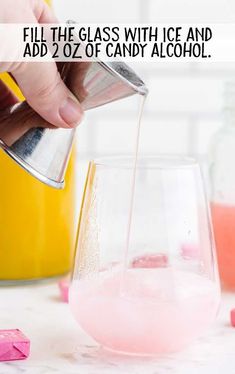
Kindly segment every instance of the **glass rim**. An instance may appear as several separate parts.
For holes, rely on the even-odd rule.
[[[176,155],[162,155],[156,154],[158,155],[145,155],[137,158],[137,169],[182,169],[195,167],[200,166],[198,162],[195,158],[186,156]],[[114,168],[125,169],[133,169],[135,160],[134,156],[126,155],[120,156],[106,156],[95,159],[91,161],[96,167]]]

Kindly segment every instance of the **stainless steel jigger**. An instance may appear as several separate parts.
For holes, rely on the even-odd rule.
[[[30,108],[26,101],[13,107],[5,116],[1,116],[0,121],[0,147],[25,170],[38,179],[48,185],[60,189],[64,187],[64,177],[75,133],[75,129],[58,129],[48,123]],[[141,79],[125,64],[121,62],[113,62],[107,63],[99,61],[90,62],[69,62],[60,64],[60,71],[62,78],[68,87],[80,102],[84,110],[94,108],[119,99],[127,97],[136,93],[143,95],[147,93],[146,87]]]

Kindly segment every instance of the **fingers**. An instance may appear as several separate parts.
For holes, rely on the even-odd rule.
[[[15,70],[11,72],[20,87],[30,106],[44,118],[48,122],[58,127],[62,127],[66,128],[70,127],[74,127],[80,123],[83,113],[81,106],[78,101],[68,89],[62,80],[54,62],[43,62],[41,63],[23,63],[17,66]]]
[[[14,63],[9,66],[8,70],[17,82],[20,87],[22,92],[30,106],[45,120],[54,126],[68,128],[74,127],[80,123],[83,113],[80,103],[66,86],[62,80],[55,62],[43,62],[39,63],[33,62],[28,63],[23,62],[19,63]],[[30,23],[40,22],[43,23],[53,23],[57,22],[56,18],[50,8],[45,3],[43,0],[30,0],[31,9],[26,7],[24,18]],[[4,92],[6,97],[2,101],[2,105],[6,106],[10,99],[9,93]]]
[[[13,105],[18,102],[17,98],[16,97],[6,85],[0,80],[0,110],[3,110],[12,105]]]

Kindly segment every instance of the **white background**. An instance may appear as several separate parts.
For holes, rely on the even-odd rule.
[[[146,83],[150,90],[149,96],[144,113],[140,148],[142,153],[159,152],[164,153],[169,152],[196,156],[204,160],[207,153],[209,143],[212,136],[223,123],[223,97],[224,83],[235,76],[235,64],[229,63],[141,63],[132,65]],[[125,23],[138,22],[160,22],[173,23],[181,22],[218,23],[235,22],[235,0],[120,0],[116,1],[104,0],[54,0],[54,8],[58,18],[62,21],[73,19],[80,22],[108,22],[121,22]],[[78,131],[78,156],[80,160],[93,158],[94,156],[115,153],[127,153],[132,151],[134,131],[136,120],[135,114],[136,107],[128,100],[127,100],[87,113],[84,123]]]

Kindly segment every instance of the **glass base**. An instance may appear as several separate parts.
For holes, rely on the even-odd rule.
[[[140,353],[142,352],[137,353],[124,351],[112,349],[105,346],[101,346],[101,350],[102,349],[108,353],[121,356],[134,357],[153,357],[160,356],[160,354],[158,353]]]
[[[183,351],[187,347],[180,348],[182,349],[177,350],[162,352],[153,352],[149,353],[145,352],[132,352],[117,350],[101,345],[100,347],[103,351],[114,355],[121,356],[145,358],[157,358],[164,357],[170,354],[175,354],[175,353]]]

